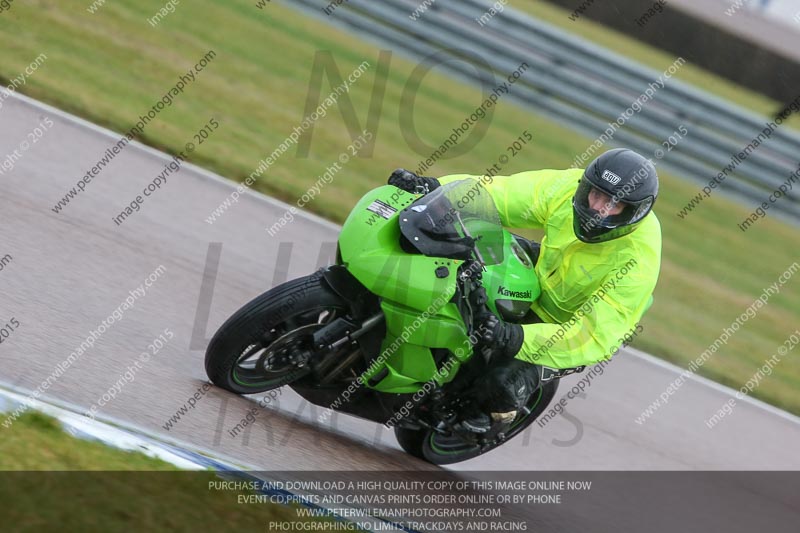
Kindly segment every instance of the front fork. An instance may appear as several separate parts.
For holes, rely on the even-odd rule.
[[[363,356],[367,365],[372,357],[380,353],[380,346],[385,334],[385,318],[377,297],[368,290],[342,265],[338,264],[322,269],[322,275],[329,288],[350,305],[351,313],[345,317],[339,317],[323,328],[315,332],[313,342],[315,352],[332,354],[347,344],[353,345],[353,350],[345,357],[324,357],[313,367],[320,384],[332,383],[345,371],[350,368]],[[477,312],[486,303],[486,294],[480,282],[483,269],[482,263],[475,261],[466,261],[459,271],[459,284],[461,295],[458,301],[458,307],[467,328],[467,335],[471,340],[476,329],[475,320]],[[432,426],[420,417],[412,417],[418,420],[405,420],[406,424],[418,424],[439,431],[446,431],[441,422],[447,419],[451,405],[458,407],[448,396],[458,392],[454,390],[444,391],[437,383],[431,383],[427,394],[421,396],[416,403],[417,408],[424,406],[437,413],[431,413],[436,420]],[[467,369],[462,369],[459,374]]]
[[[313,351],[318,354],[327,354],[312,365],[320,385],[334,383],[340,375],[358,362],[359,358],[368,359],[379,352],[385,329],[384,315],[380,307],[377,297],[370,292],[340,263],[321,269],[321,274],[328,288],[348,304],[348,315],[335,319],[329,324],[315,332],[313,336]],[[353,347],[344,358],[334,354],[348,345]]]
[[[323,353],[332,354],[345,345],[350,344],[353,348],[346,357],[340,358],[333,356],[323,357],[313,368],[320,384],[325,385],[335,382],[340,375],[355,364],[363,355],[359,340],[372,331],[384,321],[384,315],[380,313],[368,318],[358,325],[349,317],[342,317],[335,320],[323,328],[315,332],[313,340],[315,351]]]

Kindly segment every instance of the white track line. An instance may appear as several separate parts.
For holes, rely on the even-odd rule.
[[[234,467],[244,470],[257,471],[258,467],[223,455],[216,451],[184,441],[163,433],[156,433],[129,421],[122,420],[106,414],[95,417],[97,422],[123,429],[172,446],[204,455],[225,462]],[[25,404],[30,400],[32,408],[45,412],[53,416],[58,416],[56,410],[67,412],[74,416],[76,420],[86,420],[88,424],[95,419],[90,419],[83,414],[85,408],[65,400],[48,395],[42,395],[38,398],[33,398],[32,392],[0,380],[0,392],[5,391],[17,396],[20,403]]]
[[[0,88],[3,93],[10,93],[13,97],[30,106],[37,108],[111,139],[116,142],[123,135],[98,125],[42,102],[14,91],[8,91],[5,87]],[[291,205],[282,201],[246,187],[244,188],[253,198],[284,210],[294,207],[297,212],[310,221],[324,226],[338,233],[341,227],[334,223],[317,215]],[[206,169],[185,161],[181,166],[189,169],[207,180],[217,182],[233,189],[238,188],[238,183],[215,174]],[[173,157],[152,147],[145,145],[138,141],[132,140],[128,144],[165,162],[173,161]],[[219,198],[221,203],[223,198]]]
[[[788,412],[774,406],[752,397],[747,395],[736,399],[750,404],[796,424],[800,424],[800,418]],[[645,361],[678,374],[683,374],[687,370],[669,362],[642,351],[629,347],[624,350]],[[694,373],[688,373],[688,378],[732,397],[733,397],[739,392],[737,390],[704,377],[698,375]]]
[[[46,111],[70,122],[110,138],[115,141],[120,138],[120,134],[22,94],[0,87],[4,93],[10,93],[15,98],[30,106]],[[800,424],[800,418],[788,412],[749,396],[744,396],[741,400],[796,424]],[[678,374],[682,374],[685,369],[634,348],[626,348],[626,351],[639,358]],[[234,189],[240,184],[222,177],[194,164],[186,162],[182,165],[204,178]],[[739,391],[692,373],[688,377],[698,383],[702,384],[733,397]],[[337,232],[341,229],[339,225],[302,209],[295,208],[298,214],[302,215],[310,221],[324,226]],[[258,200],[285,210],[293,206],[257,191],[246,188],[247,192],[254,198]],[[164,161],[171,161],[173,157],[137,141],[131,141],[130,144],[140,150]]]

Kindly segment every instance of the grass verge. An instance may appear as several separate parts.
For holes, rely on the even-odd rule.
[[[28,411],[19,418],[10,429],[3,429],[0,444],[0,520],[5,531],[41,531],[52,528],[62,531],[203,531],[209,530],[268,531],[270,521],[285,524],[309,520],[298,518],[295,508],[273,503],[239,504],[238,497],[249,493],[235,490],[212,490],[209,483],[222,481],[212,472],[184,472],[170,464],[137,452],[127,452],[111,448],[101,443],[73,438],[64,432],[57,421],[36,411]],[[320,522],[317,531],[336,530],[322,526],[331,522]]]

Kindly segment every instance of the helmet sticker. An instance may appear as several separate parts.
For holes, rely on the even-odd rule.
[[[614,173],[609,170],[604,170],[601,177],[606,181],[607,181],[613,185],[617,184],[621,181],[621,177]]]

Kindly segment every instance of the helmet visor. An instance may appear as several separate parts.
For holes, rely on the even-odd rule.
[[[579,183],[573,201],[573,205],[576,217],[576,233],[581,240],[589,241],[612,230],[637,223],[648,213],[654,200],[650,197],[638,202],[626,201],[624,192],[620,191],[614,195],[594,185],[584,177]],[[598,194],[602,195],[602,202],[598,203]],[[624,234],[630,231],[614,232],[614,234]],[[591,203],[589,196],[593,196]]]

